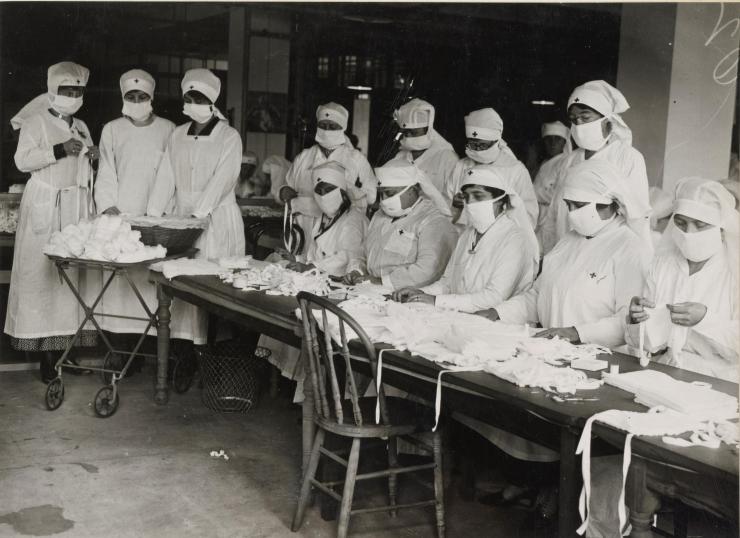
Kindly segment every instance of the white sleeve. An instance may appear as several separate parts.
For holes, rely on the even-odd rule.
[[[44,168],[56,162],[53,146],[48,146],[44,136],[43,121],[40,116],[32,116],[25,121],[22,126],[20,131],[18,145],[14,157],[15,163],[18,169],[23,172],[30,173]]]
[[[518,163],[517,168],[514,174],[514,186],[523,202],[532,224],[533,229],[536,227],[539,213],[539,206],[533,184],[530,175],[526,168],[522,163]]]
[[[118,180],[114,150],[114,143],[112,134],[110,124],[106,124],[102,131],[99,147],[100,154],[98,174],[95,183],[94,198],[99,213],[118,205]]]
[[[539,277],[534,283],[530,289],[523,293],[517,295],[494,307],[499,315],[500,320],[506,323],[522,325],[527,324],[535,325],[539,322],[537,307],[541,279]]]
[[[219,206],[222,200],[228,195],[234,193],[238,181],[241,164],[242,144],[240,135],[236,132],[232,132],[221,149],[221,153],[218,164],[205,189],[200,196],[193,213],[196,218],[203,218],[211,214],[215,208]]]

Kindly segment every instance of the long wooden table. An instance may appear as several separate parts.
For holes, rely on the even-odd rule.
[[[631,394],[607,385],[588,395],[598,396],[598,401],[557,403],[540,389],[521,388],[487,373],[477,372],[446,373],[443,379],[443,408],[460,410],[474,417],[500,426],[510,410],[518,411],[527,420],[505,420],[506,428],[519,435],[532,438],[532,430],[527,426],[532,419],[543,424],[555,434],[548,439],[539,438],[531,439],[557,448],[560,453],[559,536],[564,537],[574,536],[578,521],[576,512],[581,484],[580,471],[575,450],[584,423],[593,414],[609,409],[645,411],[644,407],[634,402]],[[168,399],[167,374],[169,351],[169,308],[173,297],[187,301],[219,316],[297,347],[302,345],[301,326],[294,314],[298,304],[294,297],[270,296],[262,292],[245,292],[224,284],[215,276],[183,277],[168,280],[160,273],[150,272],[150,280],[157,285],[158,307],[158,363],[155,400],[163,405]],[[708,476],[738,486],[738,458],[736,453],[726,445],[714,450],[696,447],[685,448],[667,445],[658,437],[639,437],[633,441],[633,454],[649,458],[633,466],[638,469],[664,463]],[[386,351],[383,357],[384,381],[427,398],[432,396],[440,366],[421,357],[397,351]],[[651,368],[665,372],[680,380],[710,382],[714,388],[733,395],[738,394],[738,385],[662,365],[652,364]],[[310,451],[314,431],[312,390],[309,383],[304,384],[305,399],[303,406],[303,442],[304,464]],[[621,449],[625,433],[596,423],[594,427],[594,434]],[[602,357],[620,366],[620,373],[640,369],[633,357],[617,354]]]

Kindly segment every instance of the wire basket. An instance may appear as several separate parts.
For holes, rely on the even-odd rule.
[[[132,225],[131,228],[141,233],[141,240],[144,245],[152,246],[161,245],[167,249],[168,254],[179,254],[184,252],[191,248],[204,230],[203,228],[186,228],[182,229],[168,228],[160,226],[146,226]]]
[[[258,403],[261,387],[264,383],[268,372],[269,363],[265,358],[269,355],[269,351],[262,348],[253,349],[232,341],[227,341],[207,346],[197,346],[196,350],[203,386],[201,397],[204,404],[209,408],[220,412],[245,413]]]

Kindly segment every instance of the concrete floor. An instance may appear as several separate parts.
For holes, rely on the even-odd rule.
[[[120,388],[121,403],[117,413],[107,420],[95,417],[91,402],[101,382],[98,376],[75,377],[66,375],[65,403],[55,412],[46,411],[43,399],[45,389],[36,372],[0,372],[0,536],[141,537],[335,537],[335,523],[322,521],[317,505],[310,509],[300,533],[292,534],[289,528],[294,508],[299,478],[300,452],[300,410],[285,398],[263,398],[258,408],[244,415],[215,414],[201,404],[197,386],[184,395],[172,394],[169,406],[157,407],[152,400],[153,377],[151,364],[145,371],[123,381]],[[459,499],[454,484],[447,492],[448,536],[535,537],[518,531],[528,512],[515,509],[493,509]],[[395,520],[382,513],[355,517],[350,526],[352,537],[418,537],[435,535],[432,509],[402,511]],[[414,483],[401,481],[402,494],[415,495],[420,488]],[[209,451],[224,449],[230,460],[212,458]],[[381,484],[375,488],[374,499],[383,502]],[[359,485],[358,497],[367,497]]]

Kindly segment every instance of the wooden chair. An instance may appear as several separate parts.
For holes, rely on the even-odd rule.
[[[347,534],[351,515],[387,510],[393,517],[398,509],[435,506],[438,538],[443,538],[445,533],[443,494],[442,445],[439,431],[433,433],[433,462],[405,467],[398,466],[396,450],[398,437],[431,430],[431,423],[425,430],[417,423],[394,423],[391,419],[389,406],[382,387],[378,387],[381,422],[376,424],[372,411],[363,413],[357,380],[354,369],[356,361],[351,360],[347,340],[348,327],[358,336],[368,358],[373,378],[377,378],[377,365],[376,350],[365,332],[353,318],[328,300],[302,291],[298,296],[301,311],[307,354],[305,358],[308,364],[306,370],[313,387],[315,398],[315,421],[317,429],[308,465],[305,472],[291,529],[295,532],[301,527],[309,500],[312,486],[339,502],[340,508],[337,537],[344,538]],[[396,504],[397,476],[423,470],[433,470],[434,499],[404,504]],[[389,504],[352,510],[352,503],[356,481],[388,477]],[[388,439],[388,468],[380,471],[357,474],[361,441]],[[315,477],[320,456],[325,456],[346,468],[345,481],[321,482]],[[342,457],[343,453],[330,451],[324,446],[325,436],[327,432],[352,440],[348,459]],[[339,343],[333,344],[329,325],[329,318],[338,319]],[[337,374],[338,366],[346,368],[346,383],[340,383]],[[341,496],[333,487],[343,484]],[[343,398],[345,390],[349,393],[350,399]]]

